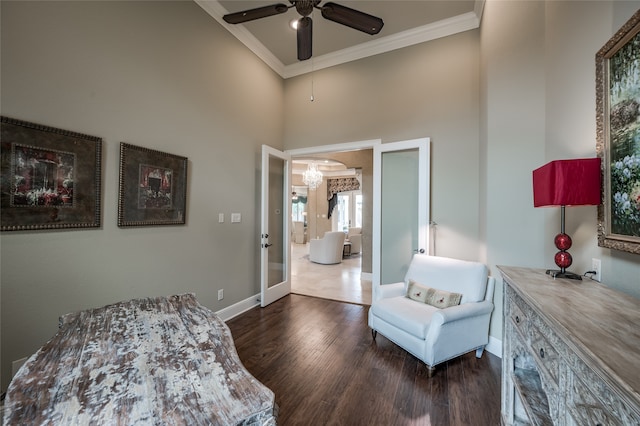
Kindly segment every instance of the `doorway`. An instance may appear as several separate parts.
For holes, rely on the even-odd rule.
[[[366,141],[357,143],[343,144],[289,151],[293,162],[292,189],[299,198],[306,191],[306,204],[298,207],[298,220],[292,216],[293,221],[299,222],[301,217],[304,225],[304,240],[297,238],[298,243],[292,242],[291,266],[292,292],[316,297],[368,305],[371,300],[371,246],[373,195],[373,146],[381,141]],[[341,263],[333,265],[316,264],[308,260],[308,241],[315,238],[322,238],[325,232],[333,230],[347,232],[352,227],[361,227],[362,239],[360,253],[344,257]],[[326,182],[318,188],[312,190],[303,185],[300,168],[296,173],[296,161],[316,161],[319,165],[326,160],[332,161],[334,169],[338,168],[337,162],[343,171],[327,169],[323,174],[325,179],[348,175],[357,177],[361,184],[360,190],[340,192],[336,194],[338,207],[329,215]],[[292,241],[297,240],[294,234]]]

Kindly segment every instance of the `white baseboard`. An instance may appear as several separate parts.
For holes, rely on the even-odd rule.
[[[485,348],[487,351],[500,358],[502,358],[502,341],[499,339],[489,336],[489,341],[486,347]]]
[[[255,307],[260,305],[260,294],[256,295],[248,298],[228,307],[221,309],[215,313],[225,322]]]

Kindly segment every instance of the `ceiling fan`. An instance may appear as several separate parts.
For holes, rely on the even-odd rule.
[[[289,0],[291,5],[280,3],[228,14],[223,16],[224,21],[230,24],[238,24],[266,17],[284,13],[291,7],[295,7],[297,11],[302,17],[298,20],[297,33],[297,54],[300,61],[309,59],[312,55],[312,20],[309,16],[314,8],[319,9],[324,18],[371,35],[378,34],[385,23],[382,19],[354,9],[331,2],[320,5],[321,0]]]

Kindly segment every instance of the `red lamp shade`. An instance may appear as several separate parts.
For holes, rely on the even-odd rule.
[[[533,171],[534,207],[551,206],[592,205],[600,205],[601,174],[600,170],[601,158],[589,158],[587,159],[561,160],[553,161]]]

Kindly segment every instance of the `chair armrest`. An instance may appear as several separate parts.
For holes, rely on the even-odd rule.
[[[494,308],[493,303],[488,301],[480,301],[482,302],[468,303],[439,310],[434,313],[432,321],[441,325],[458,320],[483,315],[491,313]]]
[[[468,303],[439,310],[433,313],[431,323],[426,338],[426,347],[432,349],[427,351],[425,363],[435,364],[487,344],[489,326],[493,303],[485,301],[475,303]]]
[[[405,293],[404,282],[399,282],[397,283],[387,284],[379,286],[380,290],[378,299],[384,299],[394,297],[403,296]]]

